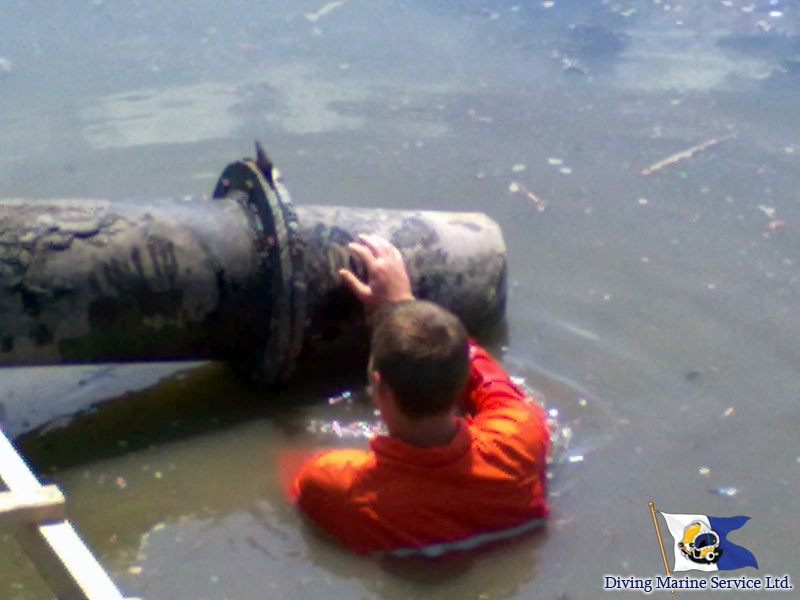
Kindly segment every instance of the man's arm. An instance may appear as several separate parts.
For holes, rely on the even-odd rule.
[[[489,410],[522,403],[527,403],[525,392],[518,386],[512,382],[509,376],[500,364],[492,358],[490,354],[473,339],[469,339],[470,375],[462,399],[462,405],[467,412],[476,414]]]
[[[550,444],[550,437],[546,414],[543,406],[514,383],[498,362],[491,357],[486,350],[471,339],[469,343],[470,349],[470,376],[462,398],[462,405],[471,415],[471,425],[490,437],[485,439],[490,441],[496,453],[501,445],[504,449],[501,453],[506,459],[510,468],[518,470],[511,472],[526,473],[525,477],[534,476],[536,495],[541,501],[542,515],[546,514],[545,495],[545,466]],[[500,445],[496,444],[497,439],[504,440]]]
[[[350,250],[364,262],[368,273],[369,283],[362,282],[352,271],[342,269],[339,273],[343,281],[354,293],[368,309],[375,309],[389,303],[414,299],[410,282],[402,255],[396,247],[388,241],[376,235],[361,235],[358,243],[354,242],[349,245]],[[469,343],[470,357],[470,376],[465,390],[462,404],[468,412],[476,413],[493,408],[526,401],[526,394],[514,384],[500,365],[474,340],[470,339]]]

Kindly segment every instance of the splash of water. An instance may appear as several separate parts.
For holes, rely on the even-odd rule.
[[[552,466],[558,464],[572,464],[584,462],[584,455],[579,451],[569,452],[574,434],[572,426],[568,423],[564,422],[557,407],[548,405],[541,394],[527,386],[523,377],[511,377],[513,382],[546,411],[548,428],[550,433],[550,451],[547,458],[548,470],[548,478],[552,477]],[[371,418],[347,419],[342,417],[326,419],[311,419],[306,426],[308,433],[322,437],[332,437],[337,439],[368,440],[388,433],[378,410],[372,410]],[[336,408],[337,412],[350,412],[355,408],[366,404],[366,392],[356,392],[346,390],[326,399],[327,406]]]
[[[361,439],[368,440],[378,435],[384,435],[388,433],[385,425],[380,418],[379,410],[373,410],[370,418],[364,418],[353,420],[339,418],[327,419],[311,419],[308,423],[306,428],[309,433],[326,437],[334,437],[338,439]],[[363,407],[366,403],[366,392],[355,392],[347,390],[326,399],[328,407],[336,407],[337,412],[350,412],[357,406]]]
[[[511,380],[526,393],[525,394],[545,410],[547,419],[546,420],[550,435],[550,449],[547,459],[548,470],[547,475],[548,479],[553,478],[553,466],[557,464],[572,464],[584,462],[584,455],[580,452],[570,450],[574,435],[574,431],[571,425],[563,420],[558,408],[548,404],[542,394],[528,386],[524,378],[512,375]]]
[[[370,439],[378,435],[386,435],[387,431],[383,422],[378,419],[376,421],[362,420],[351,422],[344,422],[337,420],[331,420],[313,419],[308,423],[307,430],[309,433],[327,436],[333,436],[340,439],[350,438],[351,439]]]

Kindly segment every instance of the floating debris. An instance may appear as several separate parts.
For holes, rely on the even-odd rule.
[[[0,78],[10,75],[13,70],[13,65],[12,61],[6,58],[0,57]]]
[[[512,193],[522,193],[529,199],[535,203],[538,211],[544,211],[547,205],[547,202],[540,198],[520,183],[516,182],[511,182],[508,189]]]
[[[548,158],[548,163],[555,166],[563,164],[563,160],[559,158],[551,157],[552,158]]]
[[[785,222],[780,220],[772,220],[768,225],[769,230],[774,231],[776,231],[785,225]],[[764,234],[767,235],[769,234]]]
[[[768,218],[773,219],[775,215],[775,208],[760,204],[759,205],[758,203],[757,208],[763,212]]]
[[[305,18],[310,21],[314,22],[318,21],[321,17],[325,16],[330,13],[337,8],[344,6],[344,1],[333,1],[335,2],[330,2],[321,7],[320,9],[313,13],[305,13]]]
[[[699,474],[702,476],[706,476],[710,473],[710,469],[707,467],[701,467],[699,470]]]
[[[467,113],[473,120],[484,123],[490,124],[494,121],[491,117],[487,116],[479,115],[475,109],[468,109]]]
[[[523,164],[517,164],[512,167],[512,171],[515,172],[521,172],[525,170],[526,166]]]
[[[725,486],[709,490],[712,493],[719,494],[717,495],[728,497],[732,497],[738,494],[739,490],[734,487]]]
[[[326,400],[329,405],[336,405],[341,403],[352,404],[353,400],[353,393],[349,391],[345,391],[340,394],[330,397]]]
[[[572,169],[568,167],[563,167],[558,170],[561,172],[561,173],[566,175],[572,173]]]
[[[664,159],[653,164],[642,171],[642,175],[648,175],[667,166],[677,162],[681,160],[689,158],[696,153],[704,150],[720,143],[736,137],[736,133],[720,138],[712,138],[702,143],[672,155]]]
[[[722,417],[724,418],[729,416],[733,414],[735,410],[735,408],[733,407],[729,407],[724,410]]]
[[[563,70],[569,73],[574,73],[582,75],[586,75],[588,72],[586,68],[576,59],[571,58],[563,54],[561,62]]]
[[[690,370],[684,374],[685,379],[689,381],[694,381],[698,379],[702,376],[702,371],[698,370]]]

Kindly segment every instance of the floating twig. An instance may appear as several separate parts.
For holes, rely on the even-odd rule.
[[[313,13],[305,13],[305,18],[310,21],[314,22],[318,21],[321,17],[325,16],[334,10],[345,5],[344,1],[332,1],[334,2],[329,2],[323,6],[317,11]]]
[[[678,161],[689,158],[696,153],[733,138],[737,135],[735,133],[724,137],[718,138],[712,138],[702,143],[672,155],[664,159],[653,164],[642,171],[642,175],[648,175]]]
[[[547,202],[540,198],[520,183],[516,182],[512,182],[509,186],[509,191],[513,193],[522,193],[536,205],[538,211],[544,211],[547,205]]]

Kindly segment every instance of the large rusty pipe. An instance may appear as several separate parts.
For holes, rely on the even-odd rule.
[[[505,248],[499,227],[483,214],[292,205],[276,171],[260,156],[261,162],[242,161],[228,165],[211,199],[159,200],[0,200],[0,366],[137,361],[224,359],[252,379],[268,384],[288,379],[300,358],[364,322],[357,300],[341,284],[336,273],[343,265],[355,268],[346,246],[360,233],[380,233],[397,244],[406,259],[415,293],[452,309],[474,333],[503,319],[505,304]]]

